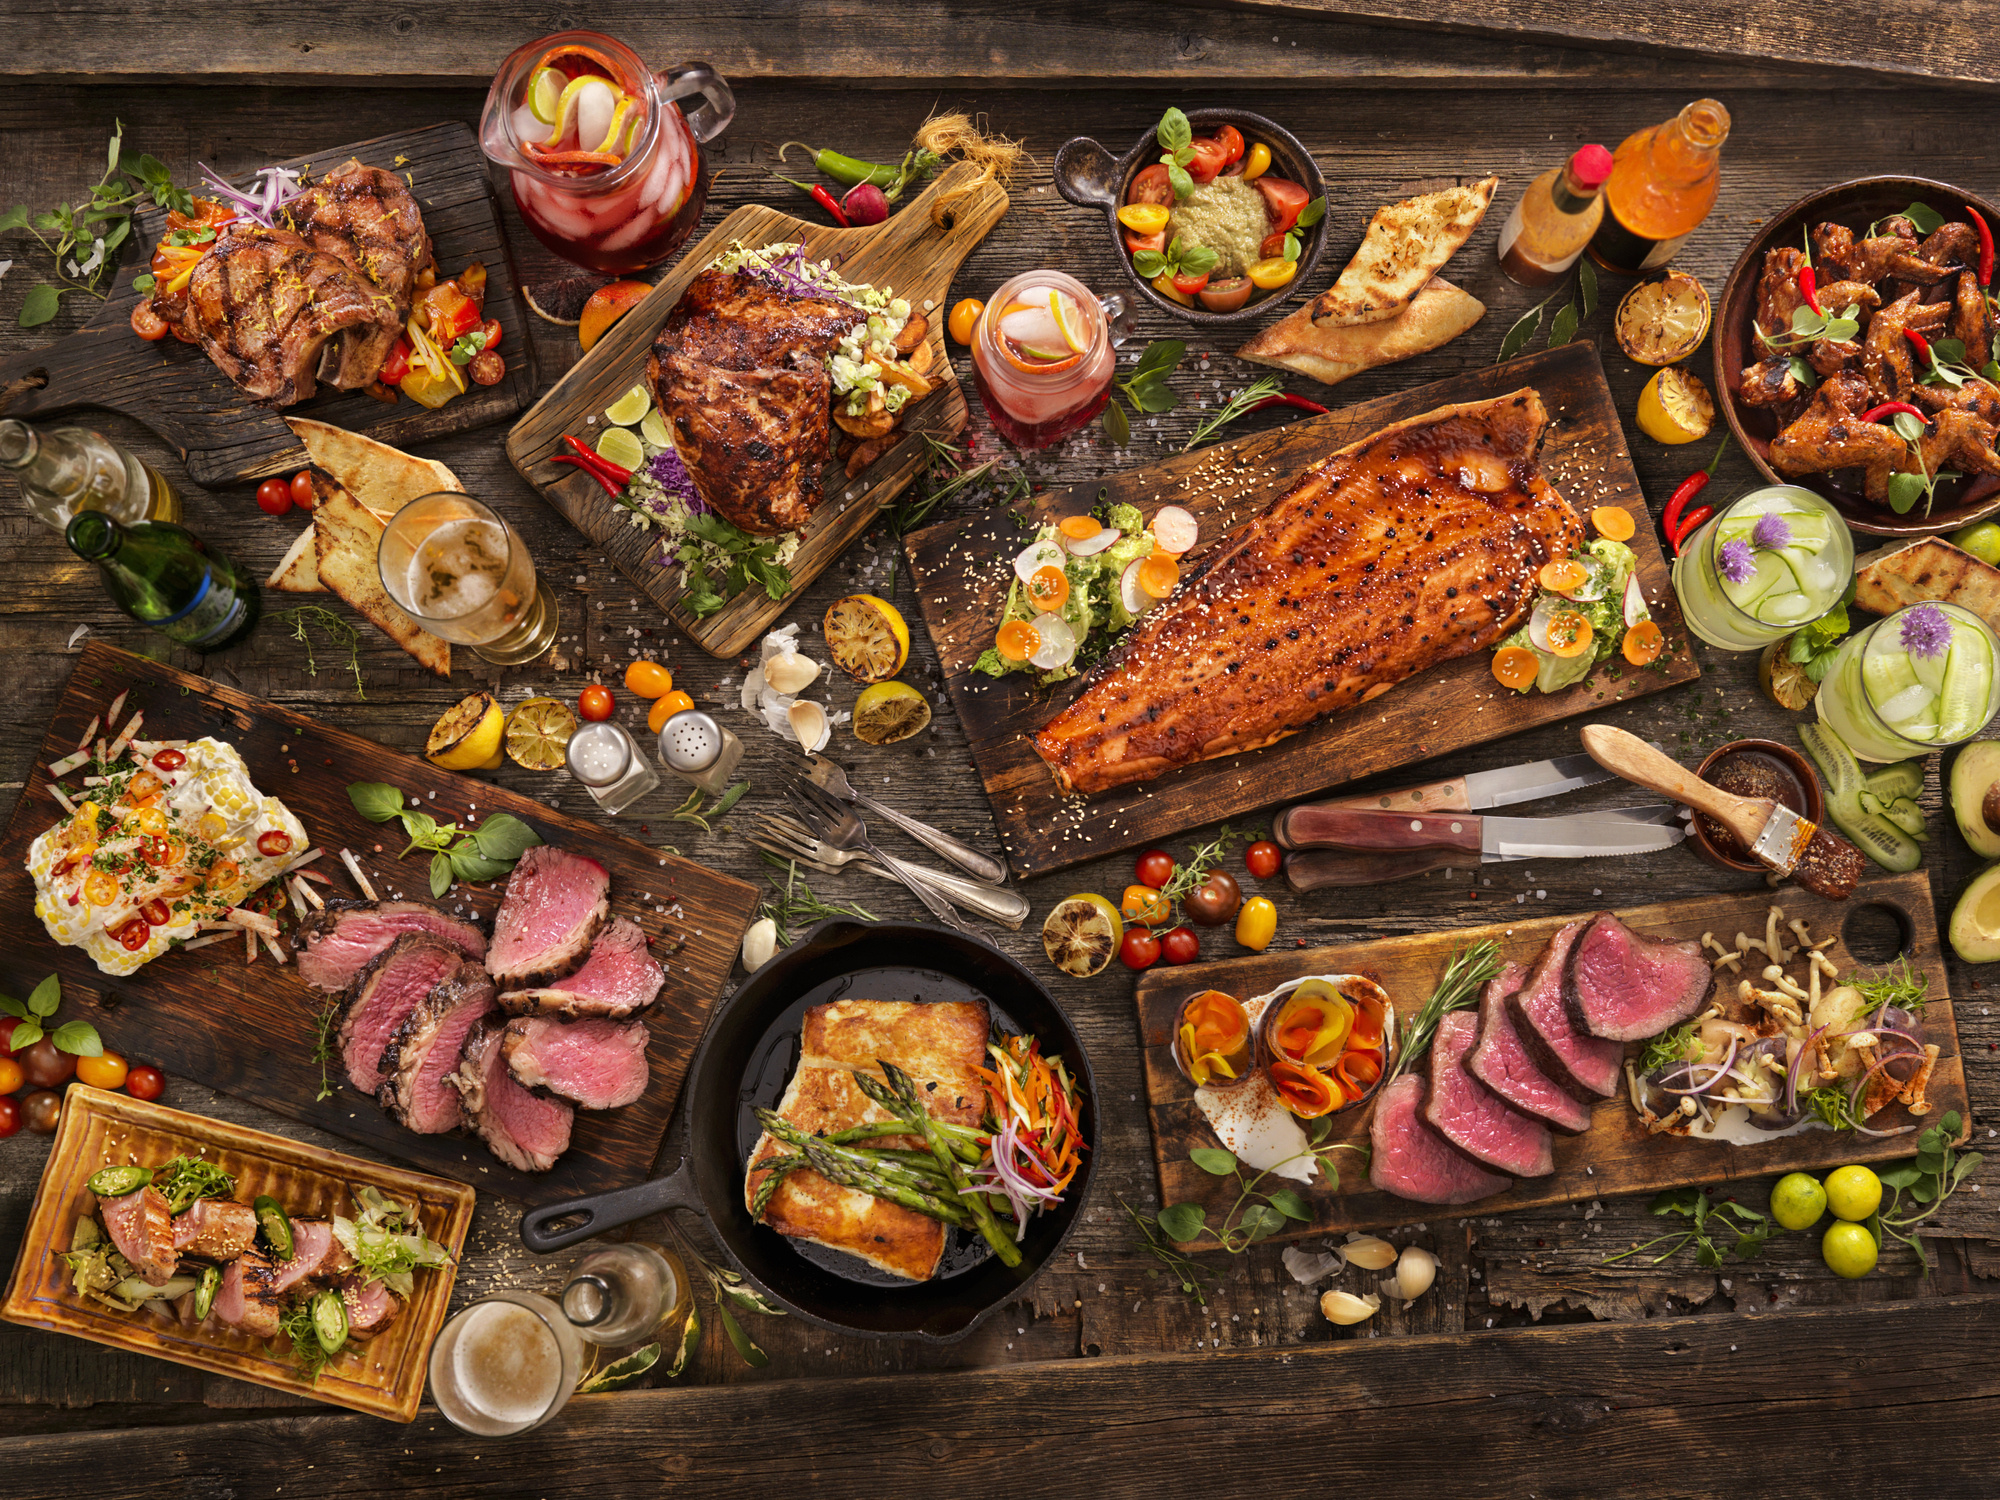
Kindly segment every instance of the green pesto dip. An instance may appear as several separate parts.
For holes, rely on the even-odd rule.
[[[1169,245],[1176,236],[1214,251],[1219,258],[1211,274],[1214,279],[1241,276],[1260,256],[1260,246],[1270,232],[1264,194],[1254,184],[1239,177],[1219,176],[1206,184],[1196,186],[1188,197],[1172,205],[1167,231]]]

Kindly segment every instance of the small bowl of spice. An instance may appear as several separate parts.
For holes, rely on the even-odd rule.
[[[1741,797],[1768,798],[1818,825],[1826,821],[1823,790],[1811,763],[1798,751],[1773,740],[1749,739],[1726,743],[1707,755],[1696,772],[1702,780]],[[1720,868],[1762,874],[1765,868],[1726,827],[1698,812],[1690,819],[1694,847],[1699,856]]]

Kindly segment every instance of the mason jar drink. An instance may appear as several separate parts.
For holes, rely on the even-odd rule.
[[[2000,657],[2000,642],[1981,618],[1956,604],[1926,602],[1905,608],[1843,641],[1815,698],[1821,719],[1863,760],[1891,763],[1970,739],[1982,730],[2000,706],[1996,691],[1996,657]]]
[[[976,388],[997,431],[1010,443],[1025,450],[1046,447],[1080,429],[1102,411],[1110,395],[1115,372],[1116,346],[1124,336],[1110,321],[1124,318],[1126,309],[1122,297],[1099,298],[1071,276],[1052,271],[1032,271],[1010,280],[993,296],[974,331],[972,353]]]
[[[1853,539],[1843,519],[1819,496],[1799,486],[1776,485],[1749,492],[1723,508],[1682,545],[1671,575],[1688,626],[1708,643],[1734,652],[1759,649],[1826,615],[1840,601],[1853,571]]]

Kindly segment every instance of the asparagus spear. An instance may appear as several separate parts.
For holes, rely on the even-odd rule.
[[[903,1185],[866,1170],[830,1151],[824,1149],[809,1136],[801,1151],[811,1168],[832,1182],[859,1190],[953,1226],[963,1226],[966,1221],[964,1211],[947,1200],[913,1186]]]
[[[878,1059],[888,1086],[858,1071],[855,1075],[858,1084],[868,1096],[903,1119],[926,1141],[953,1188],[970,1212],[971,1220],[1006,1267],[1018,1266],[1022,1257],[1017,1243],[999,1225],[984,1194],[971,1189],[949,1144],[930,1116],[922,1092],[908,1074],[889,1061]]]
[[[938,1129],[946,1138],[954,1154],[966,1164],[976,1166],[983,1158],[983,1133],[973,1128],[946,1121],[933,1121]],[[867,1123],[832,1133],[822,1139],[838,1146],[852,1144],[878,1137],[911,1134],[905,1122],[900,1119]]]
[[[758,1119],[774,1137],[801,1152],[810,1146],[843,1162],[854,1170],[881,1176],[886,1181],[928,1192],[946,1191],[949,1185],[929,1156],[920,1163],[899,1161],[876,1152],[830,1145],[772,1111],[759,1110]]]
[[[803,1153],[771,1158],[761,1166],[766,1173],[751,1204],[752,1219],[760,1218],[766,1209],[780,1182],[790,1171],[807,1165]]]

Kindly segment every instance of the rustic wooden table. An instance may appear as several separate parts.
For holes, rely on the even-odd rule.
[[[1718,1271],[1602,1259],[1656,1231],[1642,1198],[1468,1220],[1441,1213],[1415,1236],[1442,1259],[1435,1291],[1353,1330],[1331,1327],[1269,1246],[1212,1261],[1220,1283],[1197,1303],[1140,1251],[1119,1204],[1158,1207],[1129,976],[1116,967],[1091,982],[1051,982],[1088,1043],[1101,1081],[1102,1156],[1073,1257],[960,1344],[933,1348],[839,1337],[783,1319],[751,1320],[769,1367],[745,1367],[712,1325],[685,1375],[658,1388],[576,1400],[552,1428],[511,1444],[459,1437],[429,1410],[407,1431],[79,1342],[0,1325],[1,1492],[50,1496],[142,1490],[207,1495],[383,1489],[429,1495],[811,1490],[872,1493],[1191,1489],[1289,1473],[1301,1439],[1324,1481],[1461,1494],[1724,1493],[1744,1476],[1699,1470],[1694,1457],[1769,1446],[1760,1489],[1840,1488],[1861,1426],[1882,1437],[1886,1493],[1990,1494],[1973,1403],[1999,1386],[2000,1190],[1960,1192],[1927,1236],[1938,1267],[1928,1278],[1899,1250],[1865,1281],[1834,1278],[1805,1234]],[[1047,173],[1055,147],[1074,133],[1129,141],[1170,103],[1242,102],[1286,124],[1312,148],[1329,181],[1333,248],[1310,291],[1331,279],[1378,202],[1493,171],[1504,177],[1498,209],[1583,140],[1615,141],[1713,93],[1734,116],[1718,207],[1678,260],[1716,293],[1753,225],[1809,189],[1867,172],[1908,170],[1990,192],[2000,97],[1760,61],[1712,61],[1352,24],[1316,7],[1197,10],[1154,5],[850,8],[820,3],[608,8],[587,18],[654,57],[707,56],[735,83],[739,105],[704,224],[748,201],[787,201],[768,173],[776,143],[793,138],[892,159],[934,105],[979,111],[1034,152],[1006,219],[963,268],[952,295],[985,295],[1019,268],[1058,265],[1105,289],[1122,283],[1096,216],[1057,200]],[[441,119],[475,120],[497,59],[563,20],[518,6],[357,9],[307,4],[260,16],[204,0],[92,13],[8,0],[0,62],[0,205],[68,200],[97,178],[112,121],[186,180],[199,160],[226,171]],[[0,666],[17,707],[0,726],[0,777],[18,789],[76,651],[77,627],[410,750],[445,705],[477,685],[567,697],[639,656],[663,659],[700,702],[729,702],[741,668],[696,652],[511,471],[496,427],[427,448],[521,528],[563,604],[564,632],[552,658],[499,674],[469,656],[448,686],[363,629],[365,696],[276,627],[219,657],[190,657],[110,609],[92,573],[14,499],[0,509]],[[1542,914],[1748,888],[1678,850],[1636,862],[1496,866],[1476,889],[1439,879],[1279,901],[1278,943],[1315,945],[1467,925],[1520,906]],[[899,747],[836,746],[864,782],[977,845],[996,846],[990,814],[920,629],[907,675],[939,709],[933,730]],[[1702,679],[1606,716],[1686,757],[1745,733],[1790,738],[1790,719],[1758,694],[1753,662],[1701,648]],[[1128,452],[1091,433],[1021,464],[1034,484],[1079,482],[1177,451],[1196,419],[1253,374],[1215,341],[1192,336],[1176,412],[1141,426]],[[1497,274],[1494,213],[1450,272],[1490,306],[1486,321],[1443,351],[1364,376],[1332,393],[1343,404],[1493,362],[1504,331],[1533,300]],[[572,1256],[537,1259],[519,1246],[514,1205],[483,1197],[456,1295],[558,1284]],[[2000,1029],[1981,970],[1950,963],[1979,1143],[2000,1107]],[[260,569],[274,564],[290,535],[237,493],[188,490],[188,523]],[[1029,926],[989,936],[1046,975],[1037,929],[1051,902],[1076,890],[1122,890],[1130,860],[1119,856],[1032,883]],[[642,836],[754,881],[767,872],[741,837],[671,823],[665,791],[648,804]],[[843,592],[888,587],[896,543],[878,528],[786,614],[808,626]],[[12,1259],[43,1162],[45,1137],[0,1140],[0,1265]],[[35,331],[14,326],[40,255],[9,236],[14,269],[0,285],[0,351],[28,349],[82,321],[81,301]],[[1932,768],[1928,871],[1943,911],[1976,865],[1943,812]],[[1573,723],[1424,766],[1439,776],[1576,750]],[[167,1102],[339,1148],[345,1144],[174,1078]],[[1652,508],[1713,449],[1664,447],[1628,433]],[[779,742],[735,713],[753,789],[742,811],[771,810]],[[1644,375],[1608,339],[1609,296],[1579,335],[1598,343],[1622,411],[1631,411]],[[884,917],[919,914],[900,889],[854,875],[813,885]],[[498,780],[572,811],[595,812],[580,787],[508,766]],[[534,327],[544,389],[577,355],[569,329]],[[179,480],[177,459],[137,425],[106,418],[104,429]],[[556,268],[507,208],[514,252],[530,284]],[[1725,495],[1754,477],[1732,452],[1716,482]],[[1142,313],[1143,337],[1185,336],[1185,327]],[[1000,452],[974,407],[977,452]]]

